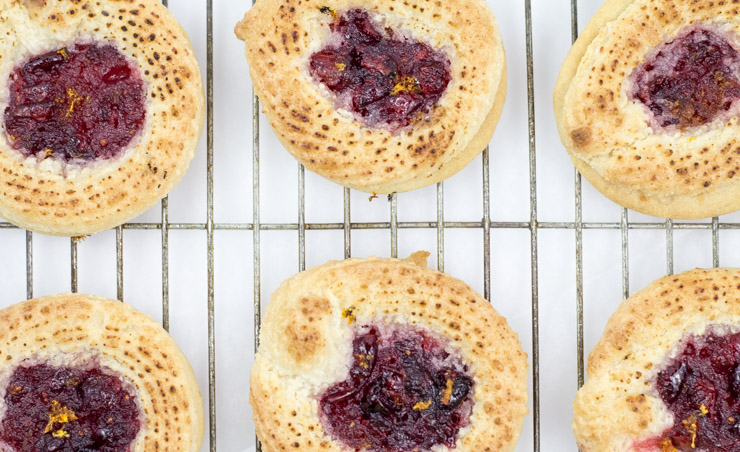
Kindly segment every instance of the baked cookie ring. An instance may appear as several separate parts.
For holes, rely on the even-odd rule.
[[[375,258],[334,261],[302,272],[285,281],[271,297],[260,333],[260,345],[251,375],[250,396],[258,436],[266,452],[282,450],[329,451],[357,450],[370,451],[513,451],[527,411],[527,363],[518,338],[492,306],[462,281],[425,267],[428,253],[419,252],[404,260]]]
[[[0,311],[0,446],[0,450],[7,452],[23,452],[50,450],[66,452],[79,451],[133,452],[158,450],[176,452],[199,452],[204,430],[202,401],[192,368],[173,340],[159,324],[126,304],[103,298],[74,294],[63,294],[28,300]]]
[[[0,0],[0,111],[4,112],[0,144],[0,216],[22,228],[53,235],[87,235],[119,225],[151,207],[180,181],[194,155],[204,120],[204,97],[199,69],[186,33],[159,0],[126,1],[122,0],[75,1],[69,0]]]
[[[740,269],[698,269],[659,279],[623,302],[610,319],[601,339],[589,356],[587,382],[578,392],[575,400],[573,429],[580,449],[585,452],[680,452],[690,451],[721,452],[736,450],[740,441],[740,349]]]
[[[255,91],[278,139],[292,155],[309,169],[341,185],[367,192],[386,193],[407,191],[438,182],[458,172],[483,150],[490,140],[503,107],[506,90],[506,66],[503,44],[492,12],[483,0],[459,0],[416,2],[341,0],[328,3],[318,0],[302,1],[299,5],[292,0],[259,0],[236,27],[236,35],[246,43],[246,54]]]
[[[740,21],[736,3],[727,1],[691,0],[607,0],[590,21],[566,58],[554,91],[554,108],[560,137],[576,168],[605,196],[625,207],[659,217],[691,219],[720,215],[740,209],[740,157],[738,119],[740,107]]]

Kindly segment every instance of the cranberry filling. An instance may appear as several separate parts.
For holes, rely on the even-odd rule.
[[[654,55],[649,57],[632,75],[633,85],[632,99],[637,99],[650,109],[657,127],[677,127],[682,130],[707,123],[729,110],[732,105],[740,96],[740,80],[738,76],[738,67],[740,56],[724,37],[717,33],[701,27],[694,27],[687,33],[681,34],[673,40],[662,45],[659,51]]]
[[[318,81],[325,84],[337,97],[337,105],[347,109],[360,116],[367,126],[403,127],[420,118],[439,100],[450,81],[450,61],[443,52],[434,50],[426,44],[402,37],[389,28],[378,29],[365,10],[355,9],[350,10],[339,16],[327,8],[321,8],[325,12],[329,12],[335,17],[330,26],[332,32],[331,43],[310,57],[310,73]]]
[[[660,442],[663,450],[670,450],[674,447],[680,451],[702,450],[708,452],[723,452],[740,450],[740,357],[740,333],[730,334],[720,334],[711,331],[703,336],[690,336],[680,352],[657,377],[655,385],[661,398],[672,413],[675,420],[673,426],[664,432]]]
[[[353,340],[353,362],[347,379],[331,386],[320,397],[319,407],[325,430],[348,447],[356,450],[389,452],[414,451],[429,451],[435,444],[454,448],[459,429],[468,425],[472,406],[473,380],[467,373],[467,367],[457,358],[446,352],[441,342],[422,331],[399,328],[383,336],[376,327],[363,327]]]
[[[50,156],[65,162],[75,159],[86,160],[115,158],[130,142],[144,124],[146,95],[143,81],[138,70],[112,45],[89,44],[60,49],[32,58],[10,75],[9,101],[4,114],[5,128],[13,147],[26,157],[35,156],[42,158]]]
[[[63,367],[55,367],[45,364],[38,364],[28,367],[22,365],[17,368],[10,378],[6,391],[5,399],[6,409],[0,429],[0,444],[6,443],[16,452],[52,451],[57,452],[128,452],[140,428],[140,410],[132,393],[124,386],[120,378],[103,372],[99,366],[86,369]]]

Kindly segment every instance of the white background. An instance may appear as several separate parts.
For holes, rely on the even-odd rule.
[[[218,450],[229,452],[254,449],[254,431],[248,399],[248,376],[253,356],[253,300],[252,233],[248,231],[215,231],[216,400]],[[542,451],[575,451],[570,428],[571,402],[577,388],[575,240],[574,230],[539,230],[540,405]],[[216,223],[252,223],[252,135],[251,86],[242,46],[231,30],[252,2],[240,0],[214,0],[214,214]],[[551,91],[571,42],[569,0],[532,0],[537,172],[538,221],[574,221],[574,170],[558,139],[551,106]],[[529,222],[529,153],[524,1],[488,0],[499,22],[507,53],[509,82],[505,109],[491,144],[491,205],[493,221]],[[170,331],[191,361],[197,375],[208,413],[207,288],[206,231],[170,231]],[[518,333],[532,364],[532,291],[529,230],[525,229],[492,229],[492,302]],[[598,339],[606,321],[621,299],[621,247],[620,230],[584,230],[585,351],[589,351]],[[261,214],[263,223],[296,223],[298,216],[297,163],[279,146],[263,116],[261,122]],[[160,321],[161,317],[161,236],[158,230],[124,232],[124,299]],[[79,245],[79,291],[116,298],[115,232],[109,231],[92,236]],[[33,235],[35,297],[70,290],[70,239]],[[629,234],[629,287],[635,291],[667,272],[665,230],[631,230]],[[205,134],[189,172],[170,197],[170,222],[204,223],[206,219],[206,153]],[[445,231],[445,270],[483,292],[482,231],[478,229]],[[262,232],[262,296],[264,303],[280,282],[298,270],[298,232]],[[25,232],[0,228],[0,308],[26,299]],[[482,214],[481,157],[444,184],[446,221],[480,221]],[[306,222],[343,222],[342,188],[306,172]],[[712,265],[711,231],[675,230],[675,271]],[[205,78],[207,45],[205,0],[170,0],[170,8],[191,36]],[[306,260],[308,266],[343,257],[343,231],[306,231]],[[431,187],[398,196],[399,221],[436,221],[436,188]],[[619,222],[621,210],[583,181],[583,217],[586,222]],[[390,235],[388,230],[352,231],[352,256],[390,255]],[[352,222],[389,221],[389,205],[384,196],[369,203],[367,194],[352,192]],[[431,251],[430,266],[436,266],[436,230],[399,230],[399,256],[421,248]],[[721,266],[740,266],[740,257],[734,251],[740,243],[738,231],[720,231]],[[577,3],[581,30],[602,2],[598,0],[582,0]],[[533,451],[533,416],[529,413],[517,451]],[[134,221],[160,222],[159,205]],[[629,221],[656,221],[630,211]],[[721,221],[740,222],[739,214],[722,217]],[[208,430],[203,448],[208,451]]]

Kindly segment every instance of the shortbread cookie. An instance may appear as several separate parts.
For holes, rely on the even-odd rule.
[[[484,149],[490,139],[503,107],[506,89],[506,73],[504,49],[493,14],[483,0],[450,0],[442,2],[413,2],[341,0],[327,3],[319,0],[306,0],[299,5],[289,0],[259,0],[236,27],[236,35],[244,41],[254,88],[278,138],[288,151],[310,170],[344,186],[368,192],[386,193],[406,191],[438,182],[456,173]]]
[[[730,1],[680,0],[607,0],[578,38],[564,63],[554,93],[554,107],[561,139],[577,169],[604,195],[623,206],[654,216],[685,219],[701,218],[728,213],[740,208],[740,146],[738,120],[740,109],[740,22],[736,3]]]
[[[65,294],[29,300],[0,311],[0,452],[60,451],[139,452],[148,451],[199,452],[204,430],[202,401],[193,372],[185,356],[159,324],[125,304],[107,299],[75,294]]]
[[[260,332],[260,346],[251,376],[251,398],[258,435],[265,450],[343,451],[350,450],[395,452],[408,451],[513,451],[527,411],[527,362],[516,335],[490,304],[461,281],[425,267],[427,253],[417,253],[407,260],[372,258],[332,262],[307,270],[285,281],[272,296]]]
[[[575,418],[573,426],[578,445],[583,452],[725,452],[738,450],[740,442],[740,305],[740,269],[697,269],[673,276],[661,278],[623,302],[609,321],[601,339],[589,357],[587,382],[578,392],[574,405]]]
[[[199,69],[186,33],[159,0],[124,1],[120,0],[0,0],[0,103],[3,113],[0,145],[0,216],[23,228],[54,235],[86,235],[116,226],[150,208],[179,182],[189,165],[198,142],[204,119],[204,97]]]

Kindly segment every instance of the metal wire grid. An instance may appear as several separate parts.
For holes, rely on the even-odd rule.
[[[169,329],[169,230],[204,230],[207,236],[208,322],[208,403],[210,452],[217,451],[216,383],[215,378],[216,346],[215,339],[214,230],[235,230],[252,231],[253,242],[254,296],[254,334],[256,351],[261,318],[260,231],[297,231],[299,270],[305,270],[306,230],[343,230],[344,256],[350,258],[352,230],[380,229],[389,231],[391,257],[398,257],[398,229],[435,229],[437,234],[437,267],[444,272],[444,238],[446,229],[480,229],[483,237],[484,296],[490,299],[491,281],[491,229],[529,229],[530,235],[532,348],[533,414],[533,450],[540,452],[540,392],[538,258],[538,231],[544,229],[574,230],[575,236],[577,358],[577,383],[580,388],[584,381],[583,276],[583,230],[621,230],[622,271],[622,297],[629,296],[629,260],[628,243],[630,230],[664,230],[666,235],[666,267],[668,275],[674,272],[673,232],[677,229],[711,230],[713,266],[719,266],[719,231],[740,229],[740,223],[720,222],[716,216],[710,223],[692,222],[674,223],[671,219],[660,222],[629,222],[628,209],[622,209],[620,222],[583,222],[581,174],[574,170],[574,187],[575,217],[573,222],[538,222],[537,211],[534,67],[532,36],[531,0],[524,0],[525,14],[528,111],[530,201],[530,221],[491,221],[489,158],[488,147],[482,154],[483,205],[481,221],[466,222],[446,221],[444,217],[444,183],[437,184],[436,221],[398,222],[397,195],[389,195],[389,222],[351,222],[350,189],[344,189],[343,206],[344,218],[342,223],[305,223],[305,168],[298,165],[298,210],[296,223],[262,223],[260,219],[260,161],[259,100],[252,94],[253,223],[216,223],[214,219],[213,198],[214,125],[213,110],[213,0],[206,0],[207,42],[206,92],[207,108],[206,132],[207,136],[207,207],[205,223],[169,223],[168,198],[161,200],[161,222],[127,223],[116,228],[116,264],[117,298],[123,300],[123,258],[124,230],[161,230],[162,321],[164,329]],[[33,298],[33,233],[26,231],[26,293],[28,298]],[[70,291],[78,292],[78,240],[73,237],[70,241]],[[577,0],[570,0],[571,36],[574,42],[578,35]],[[0,221],[0,230],[17,229],[13,225]]]

